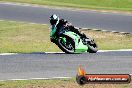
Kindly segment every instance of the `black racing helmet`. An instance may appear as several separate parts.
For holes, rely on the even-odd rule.
[[[55,14],[54,14],[50,16],[50,24],[53,25],[57,25],[59,21],[59,17]]]

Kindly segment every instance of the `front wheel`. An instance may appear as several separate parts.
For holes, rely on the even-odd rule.
[[[92,53],[96,53],[98,51],[97,47],[98,49],[97,45],[94,40],[91,40],[91,41],[87,43],[88,48],[87,52]]]
[[[75,49],[74,45],[75,47],[75,44],[72,38],[71,38],[67,36],[63,36],[59,38],[58,41],[58,47],[64,52],[70,54],[74,53]]]

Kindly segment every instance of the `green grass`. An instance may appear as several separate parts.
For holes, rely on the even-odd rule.
[[[16,53],[22,53],[39,52],[60,52],[61,50],[54,44],[50,42],[50,36],[49,38],[50,31],[48,26],[46,25],[38,24],[22,23],[18,22],[0,21],[0,53],[7,53],[11,52]],[[100,50],[101,49],[110,49],[108,50],[115,49],[132,49],[132,34],[130,35],[125,35],[113,33],[101,32],[94,31],[82,30],[82,32],[83,32],[91,37],[95,39]]]
[[[89,30],[91,31],[86,30],[82,30],[82,32],[86,34],[86,35],[91,37],[95,39],[97,44],[100,50],[101,49],[105,50],[120,49],[132,49],[132,34],[126,35],[121,34],[117,33],[103,32],[99,31],[95,31]]]
[[[105,10],[112,10],[127,11],[132,11],[132,0],[8,0],[5,1],[13,2],[27,3],[36,4],[42,5],[57,6],[70,7],[79,8],[90,9]],[[0,1],[4,1],[6,0],[1,0]]]
[[[42,52],[59,51],[60,49],[54,44],[50,42],[49,34],[50,30],[49,30],[47,25],[34,24],[24,23],[11,22],[5,21],[1,21],[0,24],[0,53],[9,52],[25,52],[23,53],[32,52]],[[53,48],[54,46],[54,50]]]
[[[132,87],[132,83],[128,84],[87,84],[83,86],[78,85],[76,82],[75,78],[71,78],[73,79],[63,79],[47,80],[29,80],[23,81],[25,80],[21,81],[4,81],[2,82],[1,80],[0,84],[0,88],[130,88]]]

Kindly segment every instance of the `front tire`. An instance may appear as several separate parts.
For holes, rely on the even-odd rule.
[[[73,40],[73,39],[68,36],[62,35],[64,36],[59,37],[58,42],[58,46],[62,51],[66,53],[71,54],[75,53],[75,44]],[[62,37],[65,37],[66,39],[66,43],[61,42],[63,41],[62,38]]]
[[[94,40],[92,40],[87,44],[88,48],[87,52],[91,53],[95,53],[99,50],[98,49],[97,45]]]

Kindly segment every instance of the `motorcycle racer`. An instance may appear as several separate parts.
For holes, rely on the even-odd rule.
[[[54,36],[59,37],[59,35],[65,31],[66,29],[73,32],[77,34],[82,38],[84,38],[85,37],[86,39],[86,35],[85,34],[81,34],[78,29],[71,25],[72,24],[67,21],[68,20],[61,19],[55,14],[54,14],[50,16],[50,23],[52,27],[51,26],[52,32],[50,35],[51,42],[54,42],[53,36],[54,38]]]

